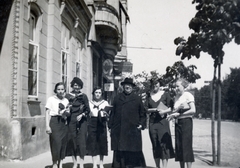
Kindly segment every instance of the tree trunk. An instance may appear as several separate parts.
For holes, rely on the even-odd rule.
[[[217,130],[217,164],[220,165],[221,163],[221,63],[219,60],[218,67],[218,115]]]
[[[215,106],[216,90],[216,68],[214,65],[214,73],[212,85],[212,115],[211,126],[211,130],[212,146],[212,159],[213,165],[216,165],[215,146]]]

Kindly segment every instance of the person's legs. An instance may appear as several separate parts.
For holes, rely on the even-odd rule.
[[[73,164],[73,168],[77,168],[77,157],[76,156],[72,156]]]
[[[163,168],[167,168],[168,159],[162,159],[162,162]]]
[[[155,163],[157,168],[160,168],[160,155],[159,144],[158,139],[157,128],[157,124],[155,123],[150,123],[149,126],[149,134],[152,145],[153,151],[153,155]]]
[[[59,164],[58,162],[59,168],[62,168],[62,161],[64,160],[59,160]]]
[[[80,168],[84,168],[84,156],[80,156],[79,159]]]
[[[57,162],[58,158],[58,152],[57,147],[59,147],[55,144],[57,144],[53,137],[52,136],[51,134],[50,137],[50,144],[52,159],[52,163],[53,161],[52,167],[54,168],[58,168],[58,160]]]
[[[157,168],[160,168],[160,158],[154,158],[155,163]]]
[[[103,163],[104,156],[102,155],[100,155],[100,168],[104,168]]]
[[[53,162],[52,168],[58,168],[57,162]]]
[[[113,155],[112,168],[120,168],[125,167],[123,156],[122,152],[123,153],[124,152],[115,150],[113,151]]]
[[[93,164],[93,168],[97,168],[97,156],[92,156]]]
[[[185,162],[180,161],[180,168],[184,168],[185,166]]]
[[[50,144],[50,148],[51,152],[53,165],[51,166],[54,168],[58,168],[59,165],[60,167],[61,159],[65,156],[61,156],[61,152],[62,148],[64,148],[62,141],[64,141],[65,135],[63,131],[64,131],[63,129],[65,125],[62,123],[58,117],[52,117],[50,121],[50,126],[52,130],[52,132],[49,137]]]
[[[181,119],[182,123],[182,152],[183,160],[185,163],[190,162],[194,162],[194,158],[193,147],[193,125],[192,120],[191,118],[187,118],[185,119]]]
[[[84,155],[85,157],[87,150],[86,152],[87,146],[86,148],[87,138],[87,128],[88,126],[86,118],[83,118],[79,123],[79,129],[77,134],[77,138],[78,144],[77,143],[78,153],[77,151],[79,158],[79,160],[80,168],[83,168],[84,166]]]
[[[186,162],[187,166],[187,168],[191,168],[192,166],[192,162]]]

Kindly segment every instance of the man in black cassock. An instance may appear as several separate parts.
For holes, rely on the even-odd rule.
[[[123,92],[119,94],[114,98],[113,105],[113,109],[110,115],[109,122],[108,126],[111,132],[111,149],[114,150],[112,168],[130,168],[139,166],[146,167],[144,156],[142,152],[142,141],[141,132],[146,126],[146,117],[141,97],[140,97],[133,93],[133,88],[135,85],[132,78],[126,78],[121,84],[123,87]]]

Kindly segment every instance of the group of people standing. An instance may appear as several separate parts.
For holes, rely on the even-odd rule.
[[[87,95],[81,92],[81,90],[83,87],[83,83],[80,78],[74,77],[71,83],[72,92],[66,94],[64,83],[60,82],[56,84],[54,89],[55,95],[48,98],[46,105],[46,131],[49,135],[51,154],[52,154],[53,168],[62,168],[62,160],[67,156],[72,156],[73,162],[73,168],[78,168],[77,160],[79,160],[80,168],[83,168],[84,156],[88,155],[92,156],[94,168],[97,168],[97,157],[99,154],[100,160],[100,168],[103,168],[103,156],[107,154],[107,140],[106,117],[107,113],[103,110],[105,106],[108,106],[108,102],[102,99],[102,95],[103,93],[102,89],[98,87],[93,89],[93,100],[89,101]]]
[[[107,101],[103,99],[103,90],[99,87],[94,88],[92,93],[93,99],[89,101],[87,96],[81,90],[83,86],[81,79],[74,77],[71,83],[72,91],[67,94],[63,83],[57,83],[54,90],[55,94],[48,99],[46,105],[46,131],[49,135],[51,154],[52,154],[53,168],[62,168],[62,160],[67,156],[72,156],[73,160],[73,168],[77,168],[77,160],[80,159],[80,168],[83,168],[84,156],[88,155],[92,156],[93,164],[93,168],[97,168],[97,160],[100,159],[100,168],[103,168],[103,158],[108,155],[107,127],[110,132],[111,142],[111,150],[113,150],[113,157],[112,168],[119,168],[147,167],[142,150],[142,139],[141,130],[146,129],[146,115],[149,114],[149,134],[153,149],[153,155],[157,168],[160,168],[160,161],[161,159],[163,168],[167,167],[168,159],[175,157],[175,160],[180,162],[180,167],[184,168],[185,163],[187,163],[187,168],[191,168],[191,164],[194,160],[192,145],[192,116],[195,112],[194,97],[189,92],[185,92],[184,89],[187,85],[186,80],[180,79],[176,82],[176,94],[173,100],[168,93],[160,89],[161,81],[152,81],[152,86],[151,91],[148,95],[145,107],[141,98],[133,92],[134,84],[132,78],[126,78],[121,84],[124,92],[118,94],[113,100],[111,112],[106,111],[106,107],[110,107]],[[169,125],[169,120],[175,119],[175,134],[176,138],[175,153],[172,144],[172,140]],[[163,109],[158,106],[161,102],[166,108]]]
[[[160,80],[151,80],[151,90],[146,99],[147,112],[149,113],[149,134],[153,149],[153,155],[155,162],[157,168],[160,168],[160,162],[162,159],[162,167],[165,168],[167,167],[168,159],[175,158],[175,161],[180,161],[180,167],[184,168],[186,162],[187,168],[191,168],[194,158],[192,144],[192,136],[193,126],[192,119],[193,115],[196,111],[195,106],[193,94],[184,90],[188,87],[188,83],[185,79],[181,78],[175,82],[175,96],[170,96],[170,93],[161,89],[162,83]],[[175,124],[175,153],[172,145],[172,141],[169,123],[170,120],[174,120]]]

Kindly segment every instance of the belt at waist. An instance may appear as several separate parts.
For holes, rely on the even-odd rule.
[[[181,119],[192,118],[192,115],[187,115],[183,116],[179,116],[178,119]]]

